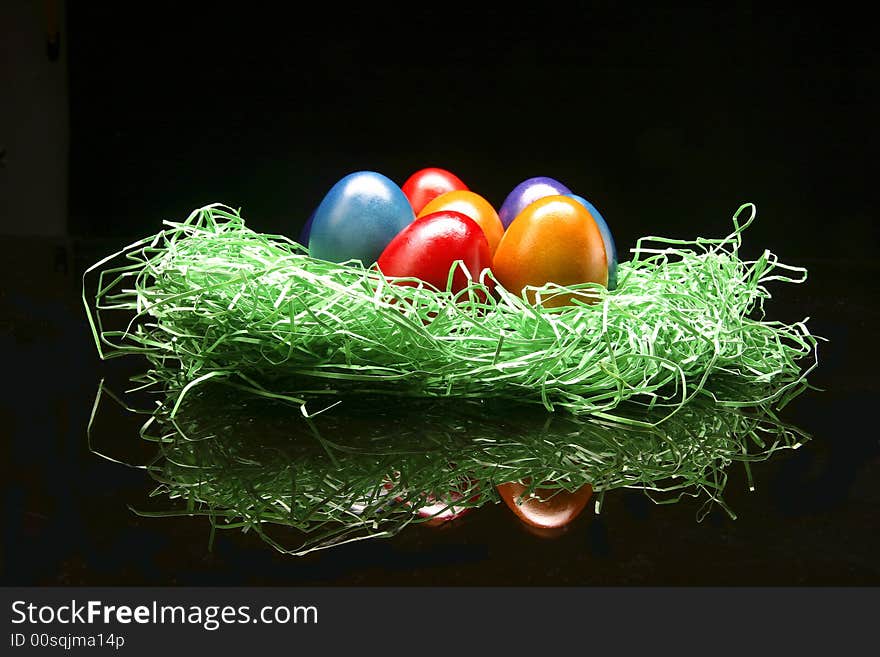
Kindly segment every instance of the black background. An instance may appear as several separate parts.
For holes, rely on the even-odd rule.
[[[878,584],[880,451],[870,415],[875,400],[878,270],[875,207],[878,89],[877,54],[867,18],[840,5],[830,10],[765,10],[757,6],[645,9],[602,3],[571,8],[556,3],[494,10],[444,3],[309,7],[291,15],[272,4],[224,10],[205,4],[151,3],[112,10],[97,3],[70,3],[67,20],[70,98],[70,232],[78,241],[70,270],[46,273],[42,293],[22,269],[10,278],[13,319],[3,336],[13,388],[3,408],[8,427],[4,581],[15,584],[723,584]],[[759,218],[746,237],[746,253],[771,248],[784,262],[809,267],[808,284],[781,290],[768,309],[781,320],[810,316],[812,330],[828,339],[815,380],[826,392],[809,393],[788,408],[788,417],[816,436],[806,447],[754,468],[759,490],[749,495],[741,471],[732,470],[728,500],[741,517],[736,522],[719,513],[697,524],[695,502],[656,508],[635,492],[610,496],[601,517],[584,516],[562,537],[551,541],[528,534],[503,507],[485,508],[439,530],[416,527],[391,540],[369,542],[298,559],[277,555],[252,535],[226,534],[207,552],[208,524],[192,519],[143,520],[125,507],[140,504],[150,487],[143,474],[96,458],[84,448],[84,426],[101,376],[120,378],[131,365],[98,362],[77,298],[78,272],[129,239],[155,233],[162,219],[181,218],[198,205],[218,201],[241,208],[252,228],[296,236],[305,218],[337,178],[357,169],[376,169],[400,183],[422,166],[447,167],[497,206],[516,183],[535,174],[555,177],[599,206],[612,229],[622,258],[642,234],[723,236],[739,204],[755,202]],[[102,437],[134,442],[139,419],[103,417]]]
[[[191,3],[151,4],[124,17],[91,3],[69,9],[71,140],[71,230],[78,234],[151,235],[158,219],[179,217],[202,204],[218,201],[241,208],[256,229],[294,234],[334,181],[359,168],[380,171],[401,184],[416,168],[446,166],[498,207],[515,184],[532,175],[554,176],[595,203],[612,225],[624,252],[639,235],[725,231],[734,210],[743,202],[755,202],[762,219],[755,229],[755,241],[786,256],[832,256],[844,251],[848,258],[872,258],[878,232],[872,219],[873,155],[876,151],[877,56],[865,17],[845,10],[765,10],[743,6],[649,9],[606,3],[580,5],[527,3],[523,10],[472,8],[470,3],[334,4],[286,14],[279,6],[226,10]],[[872,242],[856,238],[856,232],[870,231]]]

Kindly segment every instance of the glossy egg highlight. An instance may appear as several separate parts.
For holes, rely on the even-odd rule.
[[[539,176],[527,179],[518,184],[506,197],[498,213],[505,230],[513,221],[528,205],[541,198],[549,196],[570,194],[571,190],[561,182],[552,178]]]
[[[616,245],[609,227],[605,219],[595,206],[583,197],[576,194],[568,194],[566,195],[578,201],[588,210],[595,221],[602,235],[606,253],[606,260],[608,268],[608,282],[607,287],[610,291],[616,289],[617,281],[617,269],[618,261]]]
[[[366,267],[375,262],[385,248],[398,233],[414,221],[415,215],[407,198],[399,186],[386,176],[372,171],[358,171],[345,176],[330,189],[316,209],[312,221],[309,238],[309,250],[312,257],[335,262],[359,259]]]
[[[466,215],[475,221],[483,231],[489,243],[490,250],[494,253],[503,234],[504,228],[496,211],[489,201],[482,196],[472,191],[466,190],[457,190],[442,194],[430,201],[417,216],[421,216],[440,211],[454,211]]]
[[[608,270],[603,238],[596,222],[584,206],[568,196],[554,195],[537,200],[520,213],[504,233],[494,257],[493,271],[498,281],[510,292],[519,296],[526,286],[541,286],[551,282],[565,286],[591,282],[607,286]],[[542,298],[543,306],[553,307],[571,304],[571,295],[561,294],[551,297]],[[526,297],[531,303],[535,303],[535,294],[530,290]],[[586,302],[587,297],[578,297]]]
[[[453,173],[445,169],[434,167],[429,167],[418,170],[409,177],[402,186],[402,190],[409,200],[415,214],[420,214],[426,205],[435,198],[445,193],[458,190],[468,190],[467,185]]]

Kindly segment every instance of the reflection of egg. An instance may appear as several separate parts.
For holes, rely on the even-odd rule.
[[[562,489],[536,488],[532,496],[523,496],[528,487],[516,481],[497,485],[499,495],[508,507],[524,522],[533,527],[548,529],[556,529],[564,527],[580,515],[592,495],[592,485],[586,484],[572,493]]]
[[[608,283],[607,287],[610,291],[616,289],[617,277],[617,266],[618,262],[616,246],[611,232],[607,223],[604,218],[595,206],[584,198],[576,194],[566,194],[566,195],[580,202],[588,210],[595,221],[602,235],[606,253],[606,258],[608,269]]]
[[[445,499],[439,499],[433,495],[429,495],[424,506],[418,508],[417,512],[420,517],[428,519],[425,524],[429,526],[436,526],[457,519],[471,511],[472,507],[468,506],[456,506],[455,503],[466,499],[462,493],[453,490],[448,493]],[[480,496],[476,495],[472,499],[476,499]]]
[[[477,502],[480,497],[476,480],[466,479],[459,482],[456,487],[451,488],[446,494],[440,496],[430,493],[425,496],[424,504],[416,509],[417,516],[424,519],[425,526],[438,526],[459,518],[469,512],[473,507],[466,504],[456,506],[457,503],[467,502],[466,496],[468,492],[472,493],[469,502]],[[405,500],[404,495],[398,495],[394,498],[397,503],[403,503],[412,508],[412,503]],[[394,490],[394,486],[390,481],[384,484],[385,492]]]
[[[312,221],[309,239],[309,252],[315,258],[337,262],[358,258],[366,267],[375,262],[393,237],[413,221],[415,217],[407,197],[395,183],[384,175],[370,171],[360,171],[345,176],[332,187],[316,209]]]
[[[541,286],[549,282],[565,286],[591,282],[607,285],[608,270],[603,239],[596,222],[583,205],[568,196],[554,195],[537,200],[520,213],[504,233],[494,257],[493,271],[498,281],[510,292],[519,296],[526,286]],[[543,299],[543,305],[550,307],[565,305],[571,303],[572,294]],[[534,293],[530,291],[527,297],[534,304]],[[577,297],[587,302],[588,297]]]
[[[541,198],[553,195],[562,195],[571,193],[570,189],[560,182],[552,178],[546,177],[534,177],[525,180],[517,185],[506,197],[499,211],[499,217],[506,230],[513,221],[528,205]]]
[[[497,213],[488,200],[472,191],[464,190],[458,190],[445,193],[438,196],[425,205],[422,211],[418,213],[419,217],[439,211],[451,211],[458,212],[473,219],[480,227],[486,236],[491,250],[494,253],[504,231],[503,227]]]

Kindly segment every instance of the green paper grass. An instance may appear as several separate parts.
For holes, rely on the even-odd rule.
[[[734,231],[722,239],[673,240],[648,236],[638,241],[631,261],[619,264],[618,287],[613,293],[596,284],[536,287],[537,304],[498,285],[496,297],[485,294],[490,272],[474,272],[469,288],[456,295],[421,284],[398,285],[358,262],[338,264],[310,258],[306,249],[286,237],[255,233],[233,209],[215,204],[194,211],[184,222],[166,222],[163,230],[97,263],[85,274],[83,298],[101,358],[140,354],[158,377],[179,391],[172,413],[196,385],[219,380],[260,395],[301,403],[304,415],[316,413],[348,393],[379,394],[410,398],[494,399],[539,404],[550,410],[603,417],[628,400],[674,412],[696,396],[707,396],[722,405],[781,404],[808,386],[802,360],[815,353],[816,341],[802,321],[790,325],[764,319],[769,281],[800,283],[806,279],[805,269],[783,265],[769,251],[753,262],[739,259],[742,234],[755,217],[754,206],[746,204],[733,216]],[[556,294],[574,294],[584,301],[564,308],[546,309],[540,301]],[[750,391],[745,399],[730,399],[729,386]],[[86,293],[92,273],[98,272],[95,294]]]
[[[314,418],[306,418],[291,404],[245,393],[228,385],[209,383],[194,390],[180,403],[178,391],[167,392],[142,426],[141,437],[155,443],[158,454],[145,468],[156,482],[151,509],[138,505],[137,513],[148,516],[205,516],[214,530],[253,531],[281,552],[299,555],[352,541],[393,536],[411,524],[427,521],[415,511],[432,500],[461,509],[499,503],[496,484],[527,479],[544,488],[574,491],[587,483],[594,487],[597,513],[606,493],[623,488],[642,490],[656,503],[674,503],[687,496],[703,499],[698,520],[716,503],[736,517],[723,498],[728,466],[738,461],[745,466],[749,486],[753,486],[749,463],[766,459],[780,449],[796,448],[810,437],[784,422],[769,408],[719,404],[704,396],[691,400],[670,417],[664,409],[622,403],[616,421],[564,413],[549,413],[539,405],[465,400],[411,400],[357,396]],[[750,392],[742,386],[727,390],[732,400],[748,399]],[[100,442],[118,450],[125,437],[105,436]],[[461,492],[463,499],[451,498],[452,490]]]

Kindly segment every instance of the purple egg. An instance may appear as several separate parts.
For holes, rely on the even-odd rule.
[[[508,195],[505,199],[498,214],[505,229],[509,226],[512,221],[531,203],[541,198],[554,195],[564,195],[572,193],[570,189],[558,181],[548,177],[532,177],[518,184]]]

